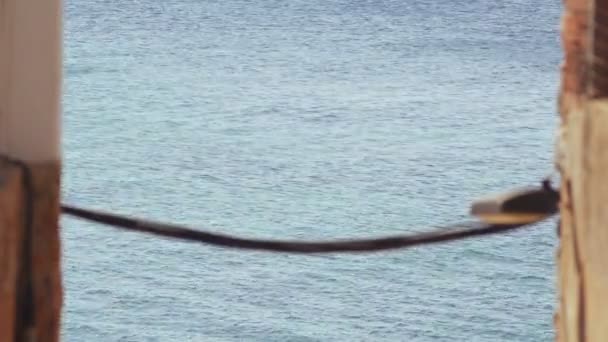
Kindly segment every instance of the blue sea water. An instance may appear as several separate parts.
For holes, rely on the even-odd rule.
[[[464,1],[331,0],[163,0],[65,0],[64,176],[63,195],[65,202],[254,237],[317,239],[418,232],[433,226],[466,219],[470,201],[485,194],[534,183],[551,170],[558,84],[560,2],[544,0]],[[543,223],[532,230],[441,245],[365,255],[298,256],[226,250],[122,232],[66,218],[62,222],[66,295],[62,335],[68,341],[552,341],[555,304],[555,222]]]

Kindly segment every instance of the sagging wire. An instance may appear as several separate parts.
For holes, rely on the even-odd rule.
[[[124,230],[151,234],[164,237],[228,248],[266,251],[273,252],[308,254],[321,253],[373,252],[426,245],[463,239],[471,237],[503,233],[519,229],[543,220],[557,212],[557,204],[559,200],[559,193],[552,188],[549,180],[544,180],[540,187],[522,189],[480,200],[473,204],[471,214],[478,217],[480,221],[453,224],[430,231],[409,235],[405,234],[374,238],[315,241],[273,240],[247,238],[211,232],[184,226],[153,221],[63,204],[60,208],[63,214]]]
[[[154,221],[79,207],[66,204],[61,204],[61,212],[67,215],[124,230],[149,234],[164,237],[228,248],[274,252],[307,254],[322,253],[373,252],[405,248],[439,243],[479,236],[498,234],[519,229],[541,221],[558,212],[559,192],[552,187],[549,177],[541,182],[541,186],[521,189],[490,197],[474,202],[471,208],[471,215],[478,217],[478,221],[453,224],[441,227],[431,231],[414,234],[404,234],[373,238],[314,241],[274,240],[248,238],[206,231],[185,226]],[[30,168],[26,163],[5,157],[3,159],[20,167],[23,171],[24,186],[26,191],[26,230],[25,239],[31,239],[31,229],[33,217],[33,191]],[[25,265],[31,265],[31,241],[24,243],[24,255]]]

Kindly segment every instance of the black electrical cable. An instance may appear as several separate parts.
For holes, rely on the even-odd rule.
[[[441,227],[432,231],[415,234],[405,234],[373,238],[348,239],[328,241],[305,241],[283,240],[253,239],[205,231],[184,226],[153,221],[62,204],[61,209],[63,214],[129,231],[146,233],[159,236],[229,248],[301,254],[351,252],[371,252],[405,248],[458,240],[476,236],[492,235],[520,229],[555,214],[559,197],[558,192],[551,188],[548,181],[544,181],[542,188],[515,192],[480,202],[474,209],[493,216],[488,217],[501,217],[505,215],[516,218],[521,214],[532,214],[533,219],[505,223],[464,222]],[[23,178],[26,191],[26,230],[25,239],[31,239],[33,208],[31,172],[27,164],[5,157],[4,159],[23,168]],[[31,240],[24,240],[23,254],[26,267],[31,267]],[[26,284],[30,284],[26,291],[31,294],[31,282],[26,278]],[[30,272],[26,269],[25,274],[29,277]]]
[[[23,195],[24,205],[23,218],[24,228],[22,233],[21,246],[20,248],[22,261],[19,266],[17,277],[18,286],[17,287],[17,305],[15,305],[15,323],[16,341],[24,341],[29,340],[28,334],[32,333],[31,329],[35,326],[35,306],[33,285],[32,278],[32,270],[33,258],[32,251],[33,231],[34,209],[34,188],[31,171],[30,167],[24,162],[10,158],[6,156],[0,156],[0,160],[18,167],[21,169],[21,176],[23,188]]]
[[[469,237],[496,234],[523,228],[529,224],[494,225],[477,222],[472,222],[450,225],[432,231],[408,235],[398,235],[375,238],[369,238],[327,241],[301,241],[279,240],[251,239],[204,231],[188,227],[145,220],[66,205],[62,205],[61,209],[64,214],[125,230],[152,234],[165,237],[229,248],[306,254],[319,253],[352,252],[371,252],[384,250],[399,249],[463,239]]]

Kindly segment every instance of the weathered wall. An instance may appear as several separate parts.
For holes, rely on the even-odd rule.
[[[561,194],[561,234],[558,261],[559,308],[555,318],[558,341],[565,342],[598,341],[608,341],[608,182],[602,178],[608,174],[608,101],[603,99],[608,89],[605,79],[608,69],[608,51],[603,47],[608,45],[608,22],[600,18],[608,15],[603,9],[608,1],[576,0],[566,0],[562,24],[562,40],[564,51],[564,63],[562,67],[562,81],[559,104],[562,121],[557,156],[557,163],[562,175]]]

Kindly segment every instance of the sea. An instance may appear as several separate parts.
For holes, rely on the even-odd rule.
[[[487,195],[535,184],[552,171],[555,133],[559,123],[556,100],[559,86],[561,1],[553,0],[409,0],[65,0],[64,5],[63,171],[62,194],[65,203],[245,237],[284,239],[321,240],[417,233],[468,219],[471,202]],[[128,232],[64,217],[61,222],[65,295],[62,322],[63,341],[424,341],[553,341],[553,316],[556,309],[556,219],[516,232],[401,250],[360,254],[295,255],[225,249]]]

